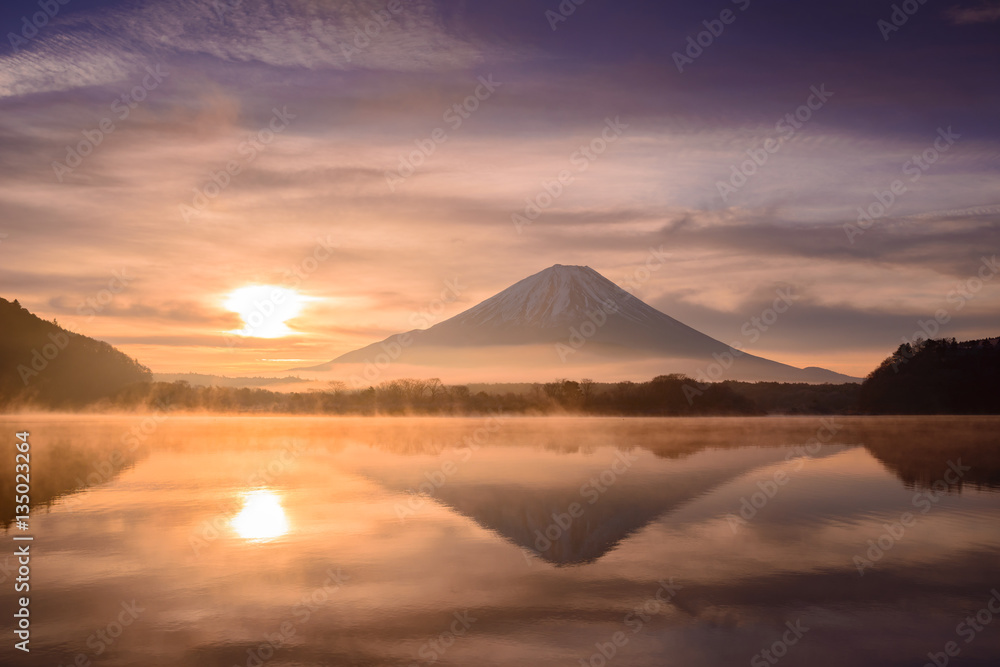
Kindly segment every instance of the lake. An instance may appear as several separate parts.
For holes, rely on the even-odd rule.
[[[14,536],[30,535],[30,655],[16,650],[10,631],[0,650],[0,665],[154,666],[579,665],[791,666],[1000,665],[1000,417],[623,419],[617,418],[381,418],[11,415],[0,417],[6,442],[0,504],[6,528],[0,563],[0,606],[9,623],[18,598]],[[32,504],[29,531],[13,526],[14,433],[30,431]]]

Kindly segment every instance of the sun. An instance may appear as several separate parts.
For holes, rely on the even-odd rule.
[[[295,333],[284,323],[299,314],[304,304],[315,299],[300,294],[292,289],[269,285],[254,285],[239,288],[230,293],[223,306],[240,315],[244,323],[244,328],[229,332],[240,336],[260,338],[277,338]]]
[[[241,537],[248,540],[267,540],[282,536],[288,532],[289,525],[280,501],[280,497],[275,492],[265,489],[258,489],[245,494],[243,510],[231,520],[231,524],[234,531]]]

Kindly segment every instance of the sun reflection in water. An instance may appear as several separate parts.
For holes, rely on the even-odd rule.
[[[231,524],[233,529],[240,537],[250,540],[265,540],[277,538],[288,532],[289,526],[284,510],[281,505],[280,496],[274,492],[266,489],[258,489],[247,493],[244,498],[244,506],[238,515],[233,518]]]

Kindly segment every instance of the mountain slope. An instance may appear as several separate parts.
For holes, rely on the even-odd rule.
[[[109,395],[130,384],[150,380],[150,370],[107,343],[66,330],[27,311],[17,301],[9,302],[0,297],[0,408],[14,405],[60,407],[84,404]]]
[[[416,330],[394,336],[340,356],[325,364],[302,370],[329,371],[341,364],[368,364],[392,350],[392,360],[421,365],[485,365],[502,356],[505,364],[535,367],[540,363],[561,364],[600,360],[660,358],[665,363],[650,367],[650,373],[680,372],[695,376],[708,372],[713,364],[726,366],[711,379],[769,380],[811,382],[847,382],[857,380],[819,368],[800,369],[739,352],[653,308],[589,267],[556,265],[524,279],[470,309],[425,330]]]

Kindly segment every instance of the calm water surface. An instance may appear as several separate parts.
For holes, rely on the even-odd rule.
[[[1000,418],[559,419],[555,418],[368,419],[200,417],[5,416],[0,421],[6,442],[0,504],[6,527],[0,559],[0,610],[15,609],[13,544],[12,468],[14,432],[32,432],[31,653],[16,651],[9,633],[0,648],[1,665],[295,666],[384,665],[744,665],[875,666],[941,664],[1000,665],[1000,612],[1000,571]]]

